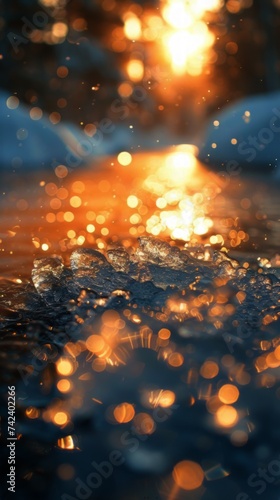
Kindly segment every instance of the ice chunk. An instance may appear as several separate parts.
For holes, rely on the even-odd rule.
[[[70,259],[71,267],[74,272],[79,269],[84,268],[92,271],[92,273],[96,272],[100,266],[105,266],[109,264],[105,256],[100,252],[93,249],[89,249],[79,248],[72,252]]]
[[[128,272],[129,268],[129,255],[127,251],[123,248],[118,248],[114,249],[108,250],[107,254],[107,258],[116,271],[119,271]]]
[[[167,243],[163,241],[150,237],[139,237],[139,246],[135,253],[135,259],[139,261],[144,261],[157,264],[163,263],[172,267],[180,266],[182,263],[182,257],[179,249],[171,246]]]
[[[39,258],[35,259],[34,263],[34,267],[31,274],[33,283],[35,288],[39,294],[44,296],[45,299],[49,299],[51,301],[56,300],[61,294],[61,276],[63,272],[64,268],[63,261],[61,257],[53,256],[55,257]]]

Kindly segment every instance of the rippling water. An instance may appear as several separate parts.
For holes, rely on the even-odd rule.
[[[226,185],[221,177],[210,173],[195,161],[191,147],[184,146],[161,153],[139,153],[126,168],[114,158],[107,158],[84,170],[70,172],[61,166],[53,173],[37,173],[5,180],[1,206],[2,257],[0,290],[2,299],[0,318],[2,333],[1,367],[2,371],[1,410],[4,445],[7,432],[7,384],[15,384],[17,393],[17,498],[63,499],[201,499],[214,500],[226,497],[237,500],[262,497],[276,500],[279,464],[279,409],[280,341],[279,330],[280,298],[278,245],[279,233],[277,187],[260,178],[232,177]],[[260,480],[259,469],[266,469],[268,476]],[[0,454],[6,462],[6,446]]]

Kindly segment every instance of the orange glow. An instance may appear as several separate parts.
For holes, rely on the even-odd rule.
[[[124,26],[124,31],[127,38],[131,40],[138,40],[141,36],[141,23],[139,19],[132,13],[129,13],[124,16],[125,25]]]
[[[173,391],[167,390],[159,390],[155,391],[151,391],[150,395],[149,396],[149,403],[154,407],[160,406],[161,407],[166,408],[172,405],[175,401],[175,394]]]
[[[162,328],[158,333],[159,338],[163,340],[167,340],[169,339],[171,334],[170,330],[166,329],[167,328]]]
[[[130,195],[127,199],[127,205],[131,208],[136,208],[139,202],[138,197],[134,195]]]
[[[234,403],[238,400],[239,396],[239,391],[237,387],[231,384],[224,384],[219,391],[218,395],[221,402],[226,404],[230,404]]]
[[[86,346],[88,350],[96,354],[97,354],[103,351],[105,347],[105,342],[103,338],[101,336],[97,335],[92,335],[88,337],[86,341]]]
[[[82,202],[80,197],[78,196],[74,196],[70,198],[70,204],[73,208],[77,208],[81,206]]]
[[[208,217],[205,216],[205,212],[203,204],[203,197],[201,193],[197,193],[193,196],[187,196],[188,188],[193,183],[195,169],[197,168],[197,161],[195,157],[197,150],[195,146],[189,145],[181,145],[176,148],[176,151],[166,156],[165,160],[157,170],[152,175],[148,175],[144,182],[144,189],[148,192],[157,195],[156,206],[161,210],[156,210],[148,219],[146,223],[146,231],[155,236],[159,235],[166,232],[170,234],[172,239],[179,239],[185,241],[189,241],[194,234],[199,235],[206,234],[213,225],[213,221]]]
[[[183,364],[184,360],[184,358],[182,354],[174,352],[175,353],[170,354],[168,358],[168,363],[173,367],[179,367]]]
[[[219,372],[219,369],[218,364],[212,361],[206,361],[201,367],[200,369],[200,373],[204,378],[209,379],[216,377]]]
[[[25,412],[27,417],[31,419],[35,419],[39,417],[40,413],[38,409],[34,407],[28,407]]]
[[[142,61],[137,59],[133,59],[127,63],[127,72],[129,77],[132,81],[137,82],[142,80],[144,76],[144,66]]]
[[[102,323],[106,326],[110,328],[114,328],[118,327],[118,322],[119,324],[120,317],[117,311],[113,310],[107,310],[109,311],[105,311],[102,316]]]
[[[154,432],[155,428],[155,424],[153,419],[149,414],[145,413],[138,413],[135,417],[133,421],[136,432],[141,435],[147,434],[151,434]]]
[[[72,386],[71,382],[69,380],[65,379],[62,379],[57,382],[57,387],[60,392],[65,393],[69,392]]]
[[[119,85],[118,90],[119,95],[124,98],[125,98],[129,97],[132,93],[133,92],[133,88],[131,84],[127,82],[123,82],[123,83]]]
[[[168,27],[165,31],[164,44],[168,51],[173,72],[179,75],[186,73],[196,77],[202,73],[204,66],[207,61],[209,52],[214,42],[215,38],[204,19],[206,12],[218,10],[222,5],[222,0],[214,0],[210,1],[198,0],[195,2],[186,2],[183,0],[168,0],[164,6],[162,13]]]
[[[130,153],[124,151],[124,152],[119,153],[118,157],[118,161],[122,166],[126,166],[130,164],[132,160],[132,157]]]
[[[280,345],[278,346],[277,346],[274,352],[275,358],[278,360],[280,360]]]
[[[67,423],[68,419],[68,415],[64,412],[60,411],[60,412],[55,413],[53,417],[53,422],[57,425],[65,425]]]
[[[74,441],[72,436],[70,435],[67,436],[59,439],[58,440],[58,446],[63,449],[75,449]]]
[[[67,376],[72,374],[74,370],[73,364],[71,360],[68,358],[60,358],[56,363],[57,372],[61,375]]]
[[[194,490],[200,487],[204,480],[204,474],[203,470],[200,465],[192,461],[185,460],[176,464],[173,470],[172,475],[175,482],[177,486],[184,490]]]
[[[134,418],[135,414],[135,412],[134,408],[131,404],[127,403],[122,403],[115,407],[114,411],[113,412],[115,418],[118,423],[126,423],[130,421]]]
[[[230,427],[234,426],[237,422],[238,421],[238,417],[237,410],[232,406],[222,405],[217,411],[216,416],[216,420],[218,424],[224,427]]]

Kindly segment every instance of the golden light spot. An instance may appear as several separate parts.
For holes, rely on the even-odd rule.
[[[135,417],[133,421],[134,427],[136,432],[141,435],[147,434],[151,434],[154,432],[155,428],[155,423],[153,419],[149,414],[145,413],[138,413]]]
[[[165,340],[169,339],[171,334],[170,330],[166,329],[167,328],[162,328],[158,333],[158,337],[163,340]]]
[[[138,205],[139,201],[137,197],[138,196],[133,195],[129,195],[127,199],[127,203],[128,207],[132,208],[136,208]]]
[[[213,123],[215,127],[218,127],[220,124],[221,123],[217,120],[213,120],[215,121]]]
[[[237,411],[233,406],[223,405],[217,410],[216,416],[216,420],[218,424],[224,427],[230,427],[234,426],[237,422],[238,420],[238,416]]]
[[[87,232],[89,233],[93,233],[95,230],[96,229],[94,225],[92,224],[88,224],[86,227]]]
[[[164,209],[167,205],[167,200],[166,202],[165,198],[161,198],[163,197],[159,198],[156,201],[156,206],[161,209]]]
[[[205,362],[204,362],[200,369],[200,372],[201,376],[207,379],[211,379],[215,377],[216,377],[219,372],[219,368],[216,362],[211,361],[207,361]]]
[[[157,407],[159,406],[165,408],[166,408],[172,405],[175,401],[175,393],[172,391],[168,390],[164,390],[160,389],[162,390],[151,391],[149,397],[149,404],[153,406],[153,407]]]
[[[142,80],[144,76],[144,66],[142,61],[137,59],[133,59],[127,63],[127,72],[129,77],[132,81],[137,82]]]
[[[182,354],[175,352],[171,354],[170,354],[168,358],[168,363],[173,367],[179,367],[183,364],[184,360],[184,358]]]
[[[126,36],[129,40],[138,40],[141,36],[141,23],[139,19],[132,13],[127,13],[124,17],[124,32]]]
[[[224,384],[220,389],[218,393],[219,398],[222,403],[229,404],[235,403],[238,400],[239,396],[239,391],[237,387],[231,384]]]
[[[280,360],[275,356],[275,352],[270,352],[266,357],[266,362],[268,367],[271,368],[278,368],[280,365]]]
[[[87,349],[97,355],[103,351],[105,347],[105,342],[103,338],[101,336],[97,335],[92,335],[88,337],[86,341],[86,345]]]
[[[67,379],[62,379],[57,382],[57,387],[60,392],[65,393],[69,392],[72,387],[72,386],[71,382]]]
[[[131,224],[136,224],[140,223],[142,219],[140,215],[136,213],[137,214],[133,214],[130,218],[130,220],[129,218]]]
[[[231,144],[234,145],[236,145],[238,141],[237,140],[236,138],[232,138],[231,140]]]
[[[55,413],[53,417],[53,422],[57,425],[64,425],[66,424],[68,420],[68,416],[65,412],[61,411],[60,411],[56,413]]]
[[[68,211],[64,213],[64,217],[63,217],[66,222],[72,222],[74,219],[74,214],[72,212]]]
[[[40,413],[38,409],[34,407],[28,407],[25,412],[27,417],[31,419],[35,419],[39,417]]]
[[[74,370],[74,367],[72,362],[69,358],[65,358],[61,357],[56,363],[56,366],[57,372],[61,375],[67,376],[72,374]]]
[[[128,152],[124,151],[120,153],[119,153],[117,158],[119,163],[123,166],[128,166],[132,161],[132,155]]]
[[[212,143],[211,146],[214,150],[215,149],[217,148],[217,144],[216,143]]]
[[[52,27],[52,34],[55,40],[56,39],[61,39],[65,38],[68,32],[68,25],[62,22],[55,22]]]
[[[58,443],[57,443],[60,448],[65,449],[75,449],[74,441],[72,436],[70,435],[69,435],[62,438],[58,439]]]
[[[43,243],[41,246],[41,247],[43,251],[47,251],[49,249],[49,245],[47,243]]]
[[[76,234],[76,233],[75,231],[71,229],[72,230],[68,230],[67,233],[67,237],[71,239],[75,238]]]
[[[70,204],[73,208],[77,208],[81,206],[82,202],[81,198],[78,196],[74,196],[70,198]]]
[[[126,423],[130,421],[134,418],[135,414],[135,412],[134,408],[131,404],[127,403],[122,403],[115,407],[115,408],[113,412],[115,418],[118,423]]]
[[[96,222],[101,225],[105,223],[104,222],[106,221],[106,218],[102,215],[98,215],[96,218]]]
[[[194,490],[200,487],[204,480],[204,474],[203,470],[199,464],[192,461],[185,460],[176,464],[173,470],[172,475],[175,482],[177,486],[184,490]]]

